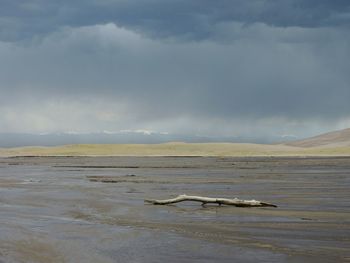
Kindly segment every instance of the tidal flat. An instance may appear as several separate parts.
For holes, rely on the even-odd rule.
[[[0,159],[0,262],[197,262],[350,262],[350,157],[12,157]],[[166,199],[180,194],[247,199],[254,199],[276,204],[278,208],[245,208],[211,205],[203,207],[198,203],[190,202],[164,206],[145,204],[143,199]]]

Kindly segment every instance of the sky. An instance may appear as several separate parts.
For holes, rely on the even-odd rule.
[[[260,137],[290,137],[301,138],[332,130],[350,127],[350,0],[229,0],[75,0],[0,0],[0,133],[29,133],[40,134],[65,132],[74,133],[88,133],[130,131],[143,131],[164,134],[187,134],[195,136],[232,137],[237,136]]]

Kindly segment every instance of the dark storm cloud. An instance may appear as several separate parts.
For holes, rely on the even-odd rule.
[[[211,37],[217,24],[231,22],[239,22],[247,24],[256,23],[263,23],[274,26],[283,27],[295,26],[306,27],[350,26],[350,2],[346,0],[249,0],[223,0],[219,1],[203,0],[150,0],[142,1],[108,0],[60,1],[34,0],[30,1],[26,0],[2,0],[0,12],[0,37],[4,40],[12,40],[26,38],[38,35],[42,35],[64,26],[70,26],[74,27],[108,23],[110,22],[149,34],[155,37],[169,37],[180,36],[186,38],[203,39]]]
[[[350,76],[348,72],[350,65],[350,18],[349,1],[303,0],[270,1],[246,0],[214,1],[167,1],[163,0],[135,1],[120,0],[58,1],[3,1],[0,10],[0,131],[40,131],[75,130],[84,131],[138,129],[216,134],[230,134],[234,132],[296,133],[308,125],[313,126],[308,129],[317,132],[335,127],[336,123],[350,123]]]
[[[186,113],[210,116],[230,117],[243,115],[261,117],[274,115],[300,118],[305,117],[327,117],[342,116],[350,111],[348,100],[350,93],[348,86],[350,80],[346,70],[350,66],[347,56],[335,58],[339,54],[349,54],[350,38],[345,36],[342,31],[334,32],[329,29],[288,29],[281,29],[258,25],[243,29],[244,33],[226,31],[226,35],[233,34],[245,34],[230,45],[210,41],[194,42],[162,42],[143,37],[138,34],[111,24],[104,25],[72,29],[66,29],[51,35],[37,45],[12,47],[4,45],[2,56],[3,71],[0,73],[3,85],[7,85],[8,89],[2,94],[4,99],[7,93],[20,93],[29,89],[34,94],[49,96],[73,96],[91,95],[121,98],[134,102],[138,111],[142,108],[142,114],[148,113],[147,118],[167,117]],[[290,42],[285,40],[286,34],[291,38],[302,38],[305,34],[310,36],[303,42]],[[332,36],[320,44],[316,42],[325,35]],[[273,36],[273,39],[264,39],[266,35]],[[230,27],[243,28],[238,24]]]

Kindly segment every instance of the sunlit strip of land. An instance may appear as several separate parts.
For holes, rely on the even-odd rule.
[[[350,156],[350,146],[334,146],[312,147],[308,148],[289,146],[281,144],[275,145],[236,143],[165,143],[163,144],[86,144],[68,145],[52,147],[32,147],[10,148],[4,148],[0,149],[0,156],[4,157],[23,156]]]

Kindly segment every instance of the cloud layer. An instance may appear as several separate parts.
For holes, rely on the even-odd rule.
[[[350,13],[348,1],[222,1],[218,2],[188,1],[81,1],[60,2],[39,1],[6,1],[0,12],[0,132],[34,132],[126,130],[146,129],[179,133],[222,136],[260,132],[258,136],[272,134],[295,134],[301,137],[324,131],[349,126],[350,112],[350,77],[348,73],[350,66],[350,38],[349,29]]]
[[[26,38],[39,34],[46,34],[65,26],[78,27],[98,24],[113,23],[159,37],[180,37],[200,39],[210,38],[215,32],[215,25],[223,23],[236,22],[246,24],[263,23],[271,26],[282,27],[322,27],[337,26],[348,27],[350,19],[350,5],[348,0],[282,0],[278,1],[272,0],[223,0],[219,1],[201,0],[144,0],[140,1],[114,0],[80,0],[72,1],[64,0],[60,1],[46,0],[3,0],[0,12],[1,20],[0,35],[1,39],[19,39]]]

